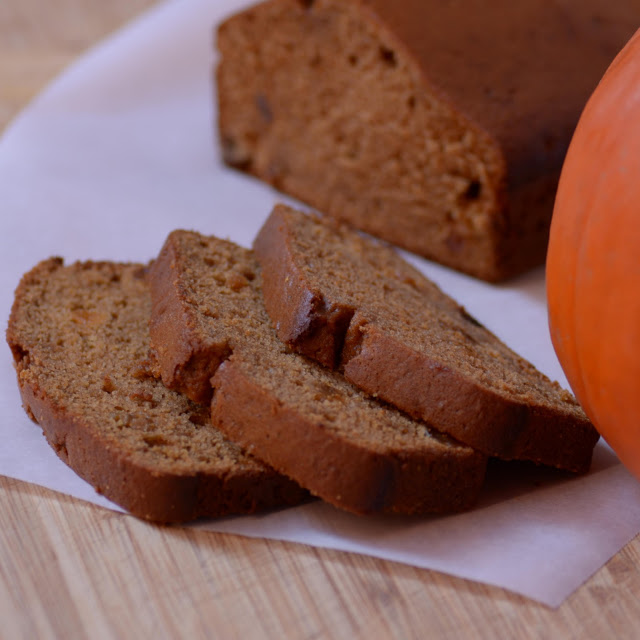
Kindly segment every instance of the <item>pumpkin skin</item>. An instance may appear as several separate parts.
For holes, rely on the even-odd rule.
[[[640,29],[615,59],[588,102],[573,136],[563,167],[552,220],[546,268],[546,282],[550,332],[557,355],[575,395],[598,430],[630,471],[640,480]]]

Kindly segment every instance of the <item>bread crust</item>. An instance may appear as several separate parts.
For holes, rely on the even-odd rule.
[[[356,301],[334,299],[318,284],[323,275],[323,265],[316,260],[312,284],[306,256],[298,254],[293,245],[297,222],[305,220],[304,215],[278,204],[255,238],[254,248],[262,268],[265,305],[280,338],[295,350],[332,368],[340,369],[349,380],[372,396],[381,398],[415,417],[433,425],[439,430],[488,455],[508,459],[528,460],[577,472],[588,470],[598,434],[582,411],[568,411],[529,404],[523,400],[498,393],[457,369],[445,360],[433,357],[427,350],[420,351],[385,330],[375,319],[375,312],[358,306]],[[333,316],[340,312],[349,316],[349,322],[342,325],[339,334]],[[425,295],[423,304],[430,305],[429,299]],[[380,285],[387,281],[381,276]]]
[[[353,323],[347,333],[342,367],[346,377],[369,394],[382,398],[416,418],[428,421],[443,432],[488,455],[505,459],[527,460],[579,473],[589,470],[593,449],[599,437],[588,418],[580,419],[540,406],[533,406],[493,393],[440,362],[414,350],[373,326]]]
[[[181,267],[180,256],[176,255],[173,243],[165,243],[149,274],[153,294],[152,299],[152,310],[149,327],[152,338],[151,356],[154,363],[154,374],[161,379],[167,387],[181,392],[194,401],[201,404],[210,404],[212,392],[210,380],[220,364],[229,356],[231,350],[226,340],[210,341],[206,346],[192,341],[193,329],[198,321],[192,306],[185,301],[184,292],[177,278]]]
[[[106,436],[101,424],[78,412],[71,397],[64,403],[54,398],[49,391],[47,378],[42,379],[30,366],[43,356],[38,346],[26,339],[20,319],[23,305],[28,304],[28,290],[65,269],[60,258],[43,261],[25,275],[17,288],[7,331],[7,340],[13,354],[20,392],[25,411],[40,426],[47,441],[62,461],[103,495],[136,517],[159,523],[178,523],[205,517],[215,517],[256,511],[299,503],[309,498],[307,492],[291,481],[268,468],[256,464],[255,468],[232,471],[201,470],[170,472],[142,463],[114,438]],[[120,265],[113,263],[84,263],[87,268],[107,268],[115,274],[132,267],[142,269],[142,265]],[[72,369],[79,381],[83,372],[82,363],[74,362]],[[42,331],[52,331],[52,327],[44,327]]]
[[[486,456],[451,441],[443,447],[439,440],[423,436],[409,447],[389,445],[381,441],[377,446],[363,446],[359,438],[332,432],[323,421],[305,414],[295,403],[284,400],[250,373],[250,367],[256,367],[255,358],[246,357],[247,341],[257,341],[255,335],[243,338],[248,325],[229,328],[231,355],[219,364],[210,382],[213,392],[211,411],[213,424],[250,454],[264,461],[308,489],[311,493],[338,507],[358,514],[379,513],[401,513],[408,514],[456,511],[470,507],[476,500],[482,485],[486,466]],[[185,320],[184,307],[188,306],[200,316],[203,303],[195,300],[184,275],[197,273],[198,266],[184,245],[184,232],[170,234],[150,272],[151,299],[159,298],[172,304],[153,305],[152,344],[164,334],[153,329]],[[183,345],[170,344],[167,349],[157,350],[167,369],[172,370],[176,360],[189,362],[200,353],[207,353],[209,340],[218,341],[216,324],[225,324],[229,319],[210,319],[208,329],[198,322],[173,327],[171,332],[185,341]],[[256,318],[262,328],[260,339],[265,343],[261,366],[269,371],[276,387],[285,385],[295,372],[281,369],[279,363],[271,361],[268,350],[278,351],[283,348],[270,328],[268,317],[262,306],[259,284],[254,283]],[[311,368],[319,381],[320,393],[336,393],[330,383],[335,376],[293,354],[288,354]],[[253,269],[258,267],[249,251],[236,247],[238,260],[250,261]],[[207,295],[209,304],[215,308],[219,293],[214,286]],[[198,243],[199,234],[191,234],[191,245]],[[175,295],[166,295],[166,286],[174,287]],[[197,387],[204,381],[199,376],[191,381]],[[183,356],[185,345],[189,353],[186,361]],[[223,297],[228,300],[229,292],[225,291]],[[340,385],[348,386],[340,377]]]

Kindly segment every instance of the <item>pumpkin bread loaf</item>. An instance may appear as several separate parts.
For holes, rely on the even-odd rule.
[[[253,174],[327,214],[416,253],[484,279],[498,281],[544,261],[555,191],[564,155],[583,106],[609,63],[639,26],[640,0],[507,0],[450,2],[425,0],[269,0],[229,18],[218,28],[219,65],[217,71],[218,121],[224,160],[229,164]]]
[[[244,513],[299,503],[309,497],[299,486],[242,452],[210,424],[209,410],[170,390],[150,375],[148,364],[150,299],[143,265],[81,262],[64,267],[61,258],[42,262],[24,276],[17,289],[6,337],[13,353],[22,398],[26,411],[42,428],[47,439],[61,459],[102,494],[138,517],[164,523],[186,521],[201,517]]]
[[[180,389],[199,402],[211,400],[212,423],[241,446],[329,503],[354,513],[416,513],[457,511],[473,504],[483,481],[486,457],[431,430],[429,426],[365,396],[341,376],[289,350],[275,335],[263,306],[259,268],[251,252],[232,243],[186,231],[172,232],[151,268],[149,278],[152,297],[151,339],[158,365],[157,372],[168,387]]]
[[[261,265],[265,305],[280,338],[293,349],[343,373],[352,383],[487,455],[510,459],[524,459],[577,472],[587,471],[598,434],[571,394],[554,383],[506,346],[435,285],[407,263],[390,247],[365,237],[332,220],[308,215],[278,204],[254,240],[255,253]]]

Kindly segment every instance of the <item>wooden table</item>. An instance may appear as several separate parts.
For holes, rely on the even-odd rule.
[[[291,544],[175,528],[156,527],[23,482],[0,477],[0,638],[123,638],[127,637],[306,638],[631,638],[640,638],[640,537],[635,539],[556,611],[498,588],[372,558]],[[44,85],[89,46],[155,2],[145,0],[0,0],[0,130]]]

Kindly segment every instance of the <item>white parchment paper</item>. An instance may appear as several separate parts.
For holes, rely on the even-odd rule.
[[[226,237],[248,246],[274,203],[284,198],[261,183],[224,167],[218,158],[214,127],[215,105],[211,80],[213,25],[247,3],[240,0],[173,0],[151,11],[77,61],[13,122],[0,142],[0,314],[6,325],[14,289],[22,274],[43,258],[59,254],[66,259],[149,260],[157,253],[170,229],[181,227]],[[273,538],[373,555],[500,586],[556,607],[640,530],[640,487],[603,442],[597,447],[592,471],[586,477],[570,478],[543,470],[499,465],[491,470],[481,502],[473,512],[446,517],[413,519],[358,518],[319,502],[266,515],[203,522],[193,526],[251,536]],[[410,256],[411,261],[467,307],[477,318],[548,375],[566,385],[548,336],[542,269],[504,286],[488,285]],[[118,510],[60,462],[21,407],[9,350],[6,345],[0,358],[0,474],[31,482]]]

